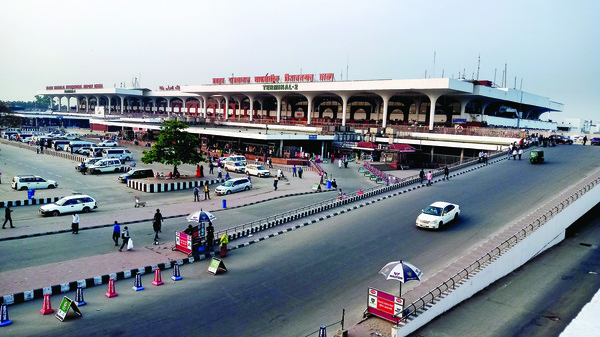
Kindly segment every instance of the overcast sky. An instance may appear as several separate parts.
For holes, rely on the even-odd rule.
[[[208,84],[215,77],[299,74],[335,73],[336,80],[411,79],[429,77],[476,78],[480,59],[479,80],[491,80],[501,86],[505,64],[507,68],[507,86],[523,90],[565,104],[565,112],[550,115],[552,119],[579,118],[600,120],[595,101],[600,91],[600,0],[554,1],[505,0],[501,1],[326,1],[202,1],[106,0],[102,1],[32,0],[0,0],[0,101],[29,101],[48,85],[89,84],[101,83],[106,87],[120,86],[123,81],[129,85],[136,76],[141,86],[156,90],[159,86]]]

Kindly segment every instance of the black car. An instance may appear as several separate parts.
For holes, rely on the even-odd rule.
[[[565,136],[561,135],[554,135],[553,137],[555,141],[556,144],[564,144],[571,145],[573,144],[573,140]]]
[[[140,168],[138,169],[132,169],[126,173],[122,175],[119,176],[118,179],[120,182],[125,183],[130,179],[138,179],[143,178],[154,177],[154,174],[152,169],[148,169]]]

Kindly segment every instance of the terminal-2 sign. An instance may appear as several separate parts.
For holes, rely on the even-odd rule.
[[[213,78],[212,83],[217,85],[229,83],[230,84],[248,84],[252,83],[252,77],[229,77],[226,82],[226,78]],[[295,75],[285,74],[283,77],[283,82],[314,82],[315,78],[314,74],[303,74]],[[281,77],[277,75],[272,75],[267,74],[263,76],[254,76],[254,83],[280,83]],[[320,82],[333,81],[335,80],[334,73],[323,73],[319,75],[318,79]]]

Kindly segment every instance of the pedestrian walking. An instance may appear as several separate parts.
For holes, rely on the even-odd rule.
[[[280,169],[278,169],[277,173],[277,177],[280,178],[282,178],[282,170]]]
[[[268,160],[269,164],[269,168],[273,168],[272,162],[272,158],[269,158]]]
[[[119,250],[119,252],[122,252],[123,247],[128,246],[128,245],[130,238],[130,234],[126,225],[121,235],[121,237],[123,241],[121,246]],[[128,248],[127,250],[129,250]]]
[[[444,180],[449,180],[449,169],[447,165],[444,170]]]
[[[583,139],[583,146],[587,145],[586,144],[588,139],[587,136],[584,136]]]
[[[342,159],[340,159],[342,158],[338,159],[338,168],[341,168],[342,166]]]
[[[513,150],[512,154],[513,158],[513,160],[516,160],[517,152],[516,146]]]
[[[302,179],[302,175],[303,171],[302,167],[299,167],[298,170],[298,176],[301,180]]]
[[[204,170],[203,165],[200,165],[200,177],[204,177]]]
[[[196,172],[196,177],[198,178],[202,176],[201,173],[200,165],[197,165]]]
[[[199,194],[200,191],[199,186],[195,186],[193,190],[194,198],[194,202],[196,202],[200,201]]]
[[[212,160],[209,164],[209,174],[214,174],[213,169],[214,171],[214,163],[213,165]]]
[[[432,175],[431,171],[429,171],[426,176],[427,180],[427,186],[431,186],[432,182]]]
[[[219,165],[218,170],[218,177],[219,179],[222,178],[222,169]]]
[[[82,161],[80,165],[80,173],[82,173],[82,175],[85,175],[86,169],[85,162]]]
[[[10,228],[15,228],[13,225],[11,214],[13,210],[12,211],[8,205],[5,209],[5,220],[2,229],[5,229],[5,226],[7,222],[10,222]]]
[[[214,228],[212,224],[213,223],[209,221],[209,223],[206,229],[207,231],[207,248],[209,252],[211,252],[215,249],[213,248],[214,242]]]
[[[78,234],[79,226],[79,216],[76,212],[72,217],[72,224],[71,226],[72,230],[72,234]]]
[[[277,175],[274,179],[273,185],[274,187],[274,191],[278,190],[277,189],[278,181],[279,177]]]
[[[420,179],[420,183],[422,184],[424,179],[425,179],[425,173],[423,169],[422,168],[419,174]]]
[[[489,155],[487,151],[484,153],[484,161],[486,166],[488,165],[488,161]]]
[[[153,227],[155,234],[154,241],[157,241],[159,238],[158,233],[161,232],[162,222],[164,219],[159,209],[157,209],[153,220]]]
[[[509,144],[508,153],[508,160],[510,160],[513,150],[513,148],[512,143],[510,146]]]
[[[210,193],[209,185],[207,184],[205,184],[203,188],[204,192],[204,200],[210,200],[210,196],[209,191]]]
[[[292,171],[293,173],[293,177],[297,177],[297,170],[296,165],[293,165]]]
[[[120,226],[116,220],[114,223],[113,229],[112,238],[115,243],[115,246],[118,246],[118,242],[120,234],[121,231]]]
[[[521,147],[520,149],[519,147],[518,154],[519,159],[520,161],[523,153],[523,148]]]

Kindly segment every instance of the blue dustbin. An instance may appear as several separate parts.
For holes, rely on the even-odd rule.
[[[222,202],[222,207],[225,208],[226,208],[226,199],[223,199]]]
[[[327,181],[327,188],[330,189],[332,188],[332,182],[331,181]]]
[[[31,189],[29,189],[28,192],[28,198],[29,200],[33,199],[35,194],[35,190]]]
[[[310,161],[307,161],[307,167],[310,167]]]

